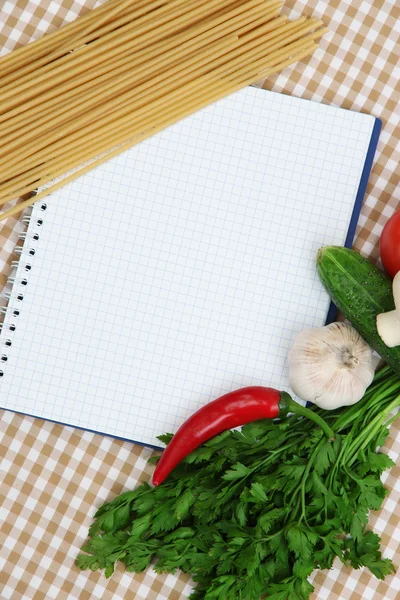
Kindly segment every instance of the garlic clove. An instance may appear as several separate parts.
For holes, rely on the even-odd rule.
[[[299,398],[312,402],[325,409],[331,409],[341,406],[350,405],[359,401],[374,378],[374,370],[371,349],[351,325],[344,323],[334,323],[324,327],[312,329],[307,329],[298,334],[289,353],[289,379],[292,390]]]
[[[379,334],[383,341],[388,347],[392,348],[400,345],[400,271],[394,278],[392,283],[393,297],[395,306],[395,310],[385,313],[377,314],[377,329]]]
[[[377,329],[380,336],[385,344],[390,348],[400,345],[400,311],[394,310],[386,313],[382,313],[377,315]]]

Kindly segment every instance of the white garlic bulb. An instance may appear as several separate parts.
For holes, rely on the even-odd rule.
[[[372,350],[351,325],[339,321],[323,327],[305,330],[298,334],[289,353],[289,370],[290,384],[293,391],[299,398],[312,402],[322,408],[330,410],[342,406],[354,404],[360,400],[373,379],[374,373]]]

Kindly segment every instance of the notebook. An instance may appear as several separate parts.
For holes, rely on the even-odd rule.
[[[34,206],[18,265],[15,270],[0,340],[2,348],[0,404],[10,410],[155,446],[157,434],[176,431],[180,424],[200,406],[226,392],[246,385],[265,385],[288,390],[287,352],[297,331],[325,324],[330,301],[316,275],[315,258],[320,245],[351,245],[379,133],[380,122],[370,116],[250,87],[209,106],[81,177]]]

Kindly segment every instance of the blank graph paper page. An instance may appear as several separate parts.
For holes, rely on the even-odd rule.
[[[46,199],[47,209],[35,204],[0,342],[11,341],[0,387],[1,407],[157,446],[156,434],[174,431],[197,408],[222,394],[242,386],[259,385],[288,389],[287,353],[295,334],[306,327],[323,326],[330,302],[317,277],[315,261],[319,246],[344,244],[374,124],[374,118],[250,87],[194,114],[64,187]]]

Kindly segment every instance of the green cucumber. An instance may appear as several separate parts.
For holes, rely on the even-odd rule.
[[[320,248],[317,258],[317,266],[320,278],[333,301],[338,308],[365,340],[392,368],[400,376],[400,347],[390,348],[386,346],[379,335],[376,326],[376,318],[378,314],[395,309],[391,280],[374,265],[355,251],[343,247],[331,246]]]

